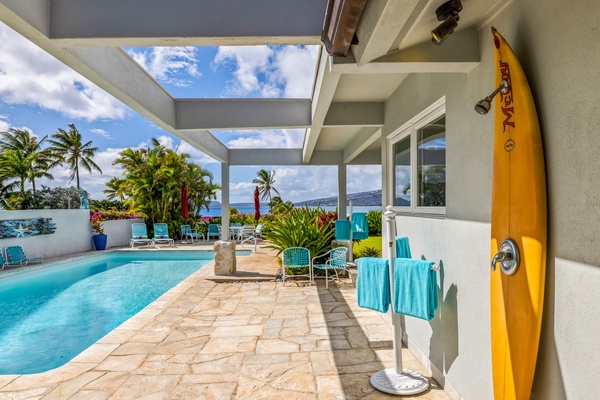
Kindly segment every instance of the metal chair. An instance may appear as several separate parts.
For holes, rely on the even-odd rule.
[[[313,281],[311,263],[310,252],[307,248],[301,247],[291,247],[285,249],[282,253],[282,282],[285,282],[286,274],[286,270],[298,270],[306,268],[308,274],[292,274],[287,276],[300,277],[308,277],[311,285]]]
[[[252,241],[254,242],[254,251],[256,254],[257,248],[257,240],[255,236],[255,227],[252,225],[244,225],[241,230],[239,234],[239,236],[241,241],[240,246],[242,247],[246,247],[243,245],[247,242]]]
[[[313,280],[314,278],[314,269],[325,270],[325,275],[326,287],[328,290],[328,280],[339,280],[338,270],[339,271],[343,270],[347,272],[346,265],[347,260],[348,248],[344,247],[340,247],[332,249],[328,252],[313,258],[311,261],[313,272]],[[335,273],[335,278],[329,279],[328,271],[332,269]],[[323,259],[327,258],[325,262],[316,263],[316,260]]]
[[[220,225],[214,224],[209,224],[208,227],[207,235],[206,239],[209,240],[210,240],[211,237],[215,237],[219,240],[221,236],[220,231]]]
[[[153,239],[155,244],[162,243],[166,243],[170,246],[174,246],[174,240],[169,236],[168,225],[165,223],[154,223],[154,237]]]
[[[203,233],[200,233],[195,230],[192,229],[190,225],[181,225],[182,240],[186,241],[181,243],[187,243],[188,237],[190,240],[193,245],[194,239],[198,239],[201,237],[205,241],[205,237]]]

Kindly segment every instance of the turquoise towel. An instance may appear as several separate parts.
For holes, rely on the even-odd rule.
[[[393,267],[394,279],[394,288],[393,307],[395,312],[427,320],[433,319],[434,313],[438,306],[437,279],[436,271],[430,269],[434,263],[429,261],[399,258],[395,260]]]
[[[409,240],[408,237],[404,236],[399,236],[397,237],[396,238],[396,257],[399,258],[408,258],[408,259],[412,258],[409,244]]]
[[[369,228],[368,221],[366,217],[366,213],[352,213],[352,236],[353,240],[362,240],[368,238]]]
[[[350,225],[351,227],[350,221],[346,220],[336,220],[335,223],[335,239],[338,240],[350,240]]]
[[[383,313],[387,312],[390,302],[390,293],[388,259],[364,257],[357,260],[357,289],[358,305],[363,308],[369,308]]]

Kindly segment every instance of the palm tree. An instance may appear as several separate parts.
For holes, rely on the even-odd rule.
[[[82,144],[82,136],[73,123],[70,123],[68,132],[59,128],[58,132],[54,133],[49,141],[51,144],[50,150],[53,156],[56,160],[53,165],[57,165],[68,164],[71,171],[70,182],[76,177],[77,188],[80,188],[79,168],[80,166],[91,173],[93,168],[102,174],[102,170],[93,160],[94,155],[98,151],[98,147],[91,147],[92,140]]]
[[[262,169],[257,172],[258,177],[253,180],[252,183],[258,185],[259,191],[261,195],[261,201],[264,201],[268,199],[268,203],[271,204],[271,191],[275,192],[278,195],[280,195],[278,191],[274,186],[275,180],[274,181],[275,171],[269,171]]]
[[[189,163],[184,174],[184,179],[188,186],[190,209],[194,214],[199,214],[201,209],[204,207],[208,210],[211,199],[216,199],[216,190],[221,189],[220,185],[213,183],[213,174],[209,171],[193,163]]]
[[[29,169],[26,177],[32,184],[34,194],[36,191],[35,178],[44,178],[53,179],[52,175],[48,173],[49,163],[51,159],[48,149],[41,149],[42,143],[46,140],[47,136],[38,141],[36,136],[32,135],[29,131],[10,128],[7,132],[0,132],[0,152],[13,151],[23,153],[22,161],[28,160]]]

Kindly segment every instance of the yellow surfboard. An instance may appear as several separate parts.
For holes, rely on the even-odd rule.
[[[529,399],[535,371],[542,319],[546,265],[547,227],[546,182],[543,150],[539,124],[531,92],[522,68],[511,48],[500,34],[492,27],[495,52],[495,83],[497,88],[505,80],[508,86],[496,101],[494,107],[495,117],[492,201],[491,250],[492,265],[497,267],[491,273],[491,339],[493,382],[495,399]],[[510,247],[510,240],[515,246],[514,252]]]

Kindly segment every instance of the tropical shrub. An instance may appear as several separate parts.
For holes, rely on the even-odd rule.
[[[380,250],[373,247],[364,247],[357,252],[353,254],[355,260],[362,257],[374,257],[378,258],[381,257],[382,253]]]
[[[289,214],[285,214],[275,215],[272,221],[267,223],[267,228],[264,234],[266,238],[270,243],[267,247],[277,250],[279,256],[285,248],[292,247],[304,247],[309,249],[312,257],[325,253],[331,249],[331,242],[334,236],[333,225],[331,215],[319,207],[315,209],[311,209],[305,207],[292,209]]]
[[[370,210],[366,216],[369,226],[369,235],[376,236],[381,236],[382,228],[382,212],[379,210]]]
[[[90,216],[90,221],[93,232],[97,234],[104,234],[104,231],[102,227],[102,222],[110,220],[124,220],[131,219],[144,218],[144,214],[137,212],[131,213],[126,211],[116,210],[106,210],[100,211],[92,212]]]

